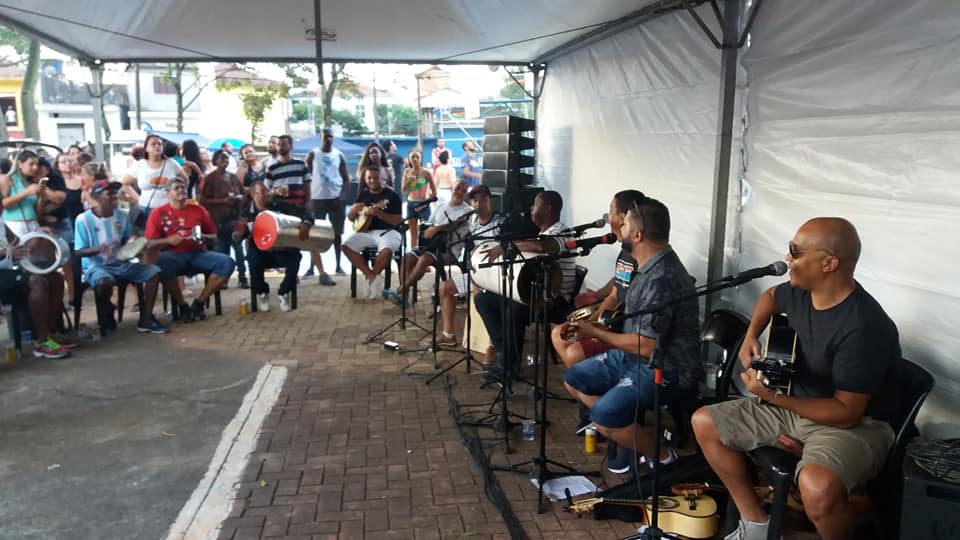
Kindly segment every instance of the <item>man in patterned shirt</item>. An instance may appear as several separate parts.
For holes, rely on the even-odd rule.
[[[648,456],[652,453],[654,441],[636,422],[638,409],[652,409],[655,390],[653,370],[646,364],[656,348],[656,363],[664,369],[661,404],[667,404],[695,390],[703,374],[699,359],[699,341],[698,302],[692,298],[652,313],[633,317],[624,322],[624,333],[612,332],[590,323],[571,323],[576,339],[596,338],[616,348],[572,365],[564,375],[565,388],[579,401],[591,409],[590,416],[598,432],[620,445],[620,453],[607,464],[610,471],[617,473],[627,472],[639,459],[635,451]],[[688,273],[669,243],[670,219],[667,207],[656,199],[644,198],[631,207],[621,227],[621,235],[637,265],[634,277],[627,290],[626,313],[632,313],[693,292],[695,280]],[[664,463],[674,462],[677,453],[671,448],[664,448],[659,459]]]

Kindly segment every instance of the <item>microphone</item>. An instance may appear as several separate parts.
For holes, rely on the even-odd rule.
[[[594,228],[601,228],[605,226],[608,222],[609,214],[605,213],[600,219],[584,224],[573,227],[567,229],[567,232],[571,232],[577,235],[583,234],[587,229]]]
[[[415,212],[419,213],[432,203],[437,201],[439,199],[435,196],[433,196],[424,201],[420,202],[418,205],[413,208]]]
[[[615,242],[617,238],[614,233],[607,233],[607,234],[597,237],[579,240],[568,240],[565,244],[567,249],[577,249],[575,248],[591,249],[596,246],[602,244],[609,244]]]
[[[787,264],[783,261],[777,261],[766,266],[755,268],[721,278],[720,281],[724,282],[737,281],[747,281],[766,276],[780,276],[786,273],[788,269]]]

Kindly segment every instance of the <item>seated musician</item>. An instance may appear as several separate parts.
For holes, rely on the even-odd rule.
[[[493,209],[493,199],[489,188],[483,184],[472,188],[469,192],[467,199],[475,211],[468,221],[468,232],[474,246],[485,239],[491,239],[499,235],[499,227],[503,220],[502,216],[495,213]],[[440,299],[442,326],[442,333],[437,339],[438,344],[451,346],[459,343],[454,332],[456,304],[456,296],[467,294],[467,275],[462,273],[459,277],[449,276],[440,285]],[[487,358],[484,363],[490,364],[494,361],[495,350],[488,350]],[[474,284],[473,289],[475,295],[479,290]]]
[[[617,258],[608,293],[587,321],[597,321],[604,312],[622,308],[627,289],[634,275],[636,264],[627,245],[623,244]],[[588,338],[572,341],[568,340],[565,332],[569,332],[569,325],[556,325],[552,330],[551,341],[559,359],[568,367],[589,357],[611,350],[613,345],[596,338]],[[626,190],[616,193],[610,204],[609,213],[610,230],[622,243],[621,228],[627,212],[634,203],[639,204],[644,197],[642,192],[635,190]],[[575,430],[578,434],[582,433],[584,428],[591,423],[589,416],[589,409],[581,403],[579,420]],[[578,300],[584,295],[577,295]]]
[[[207,249],[206,241],[216,241],[217,229],[209,213],[200,205],[187,203],[187,182],[176,176],[167,183],[169,202],[153,209],[147,220],[145,235],[150,241],[149,250],[162,249],[154,263],[161,268],[161,278],[172,299],[179,307],[179,321],[185,323],[206,319],[204,308],[207,299],[226,284],[235,267],[234,261],[227,255]],[[191,305],[186,304],[178,278],[182,275],[191,275],[200,273],[209,273],[205,287]],[[194,239],[194,227],[200,227],[202,238]]]
[[[64,278],[59,272],[50,272],[46,274],[27,274],[22,271],[13,269],[13,262],[24,254],[25,248],[19,245],[19,239],[0,217],[0,304],[9,305],[19,309],[26,309],[29,314],[35,338],[33,356],[56,359],[70,356],[69,349],[80,345],[77,341],[56,332],[59,325],[59,318],[63,310]],[[11,312],[7,317],[16,317],[17,313]]]
[[[495,350],[496,364],[490,371],[491,375],[502,373],[510,374],[517,365],[504,363],[506,359],[516,362],[522,352],[525,330],[530,318],[530,307],[514,299],[507,304],[512,325],[509,329],[514,340],[507,343],[501,313],[501,304],[506,300],[496,292],[484,291],[475,296],[476,308],[482,319],[489,335],[492,346]],[[547,238],[516,241],[512,242],[519,252],[534,254],[561,253],[566,250],[564,239],[556,237],[565,234],[568,227],[559,221],[563,204],[562,197],[555,191],[545,191],[538,194],[531,209],[531,219],[539,229],[539,235],[554,237]],[[558,300],[548,307],[549,320],[555,319],[554,314],[565,310],[572,295],[575,282],[575,262],[573,258],[563,258],[553,262],[561,268],[562,280],[561,289],[558,293]],[[498,243],[486,252],[483,261],[488,262],[498,260],[502,254],[502,247]]]
[[[608,470],[617,473],[626,472],[643,457],[651,456],[655,440],[636,423],[639,409],[652,410],[655,390],[653,370],[647,364],[656,347],[655,363],[663,369],[661,404],[667,405],[687,393],[695,392],[702,375],[699,351],[698,304],[694,298],[656,312],[632,317],[624,322],[624,333],[612,332],[591,323],[568,323],[576,339],[596,338],[616,348],[572,365],[564,374],[565,388],[579,401],[590,408],[590,418],[600,434],[615,442],[620,448],[619,454],[608,463]],[[622,239],[636,262],[635,274],[627,290],[625,313],[631,313],[694,291],[694,281],[669,243],[670,221],[668,208],[658,200],[644,197],[640,203],[631,206],[621,226]],[[661,462],[668,463],[677,459],[673,448],[664,448],[659,457]]]
[[[301,258],[301,251],[295,248],[277,249],[266,251],[260,250],[255,243],[251,241],[247,252],[253,292],[257,295],[257,306],[260,311],[269,312],[269,286],[264,279],[265,268],[284,268],[284,277],[277,292],[281,311],[290,311],[291,307],[290,293],[297,286],[297,276]],[[305,240],[314,221],[312,213],[302,206],[281,201],[267,188],[263,181],[257,181],[250,185],[251,201],[242,214],[242,229],[234,232],[234,240],[239,241],[248,234],[258,214],[265,210],[293,216],[302,220],[297,231],[301,240]]]
[[[379,284],[379,275],[391,262],[394,252],[400,249],[402,238],[396,227],[402,220],[402,203],[399,194],[382,182],[380,166],[371,166],[363,170],[363,185],[355,203],[348,212],[348,219],[354,223],[359,219],[369,219],[369,225],[360,232],[355,232],[343,243],[343,252],[354,267],[364,274],[366,290],[363,297],[373,299],[382,294],[382,288]],[[371,267],[361,252],[369,248],[376,248],[377,255]]]
[[[460,180],[454,187],[451,198],[448,202],[439,204],[433,215],[433,224],[424,231],[425,245],[418,246],[404,256],[399,283],[395,290],[384,289],[383,295],[398,303],[404,303],[408,289],[415,286],[430,266],[436,265],[443,279],[445,274],[442,264],[453,264],[458,260],[463,250],[463,243],[448,249],[449,244],[459,241],[462,235],[467,229],[465,220],[460,218],[471,212],[472,208],[465,200],[468,188],[468,182]]]
[[[113,317],[111,298],[114,286],[118,278],[143,285],[144,292],[136,331],[164,334],[169,330],[152,315],[158,287],[160,270],[156,265],[116,260],[116,250],[132,236],[132,225],[128,214],[116,208],[118,203],[118,191],[123,188],[121,183],[101,179],[94,182],[90,189],[90,196],[98,205],[80,214],[75,221],[75,255],[82,258],[83,280],[91,286],[99,298],[98,305],[111,306],[110,314],[105,314],[108,327],[103,330],[116,330],[116,322]]]
[[[766,402],[743,398],[702,408],[693,415],[693,426],[704,455],[729,491],[742,517],[738,528],[727,539],[766,539],[769,518],[755,495],[744,451],[779,443],[801,455],[795,474],[805,511],[823,539],[849,538],[854,521],[847,495],[851,489],[875,477],[895,439],[890,423],[899,405],[900,348],[897,328],[875,299],[853,277],[862,247],[855,227],[843,218],[813,218],[801,226],[788,246],[789,281],[767,290],[757,302],[739,356],[745,368],[762,353],[758,337],[774,314],[786,312],[791,327],[797,334],[800,353],[792,383],[791,395],[778,394],[762,387],[753,368],[741,374],[747,389]]]
[[[559,359],[568,367],[586,358],[611,350],[614,346],[597,338],[587,338],[570,342],[565,337],[564,332],[569,331],[570,325],[556,325],[552,331],[551,339]],[[604,311],[611,311],[623,303],[627,289],[634,275],[636,263],[631,254],[629,246],[624,243],[616,262],[612,280],[613,286],[594,313],[590,317],[587,321],[597,321]],[[639,204],[645,197],[642,193],[636,190],[626,190],[617,193],[610,204],[609,221],[611,231],[622,243],[621,228],[628,211],[635,203]]]

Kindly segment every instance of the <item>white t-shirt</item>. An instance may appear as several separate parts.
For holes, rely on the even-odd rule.
[[[166,185],[155,185],[150,181],[157,176],[164,176],[169,180],[179,174],[182,170],[179,164],[170,158],[165,158],[161,166],[156,168],[151,167],[146,159],[138,161],[127,174],[136,178],[138,187],[141,193],[139,204],[142,208],[155,208],[168,202],[167,196]]]
[[[474,209],[467,203],[463,202],[459,205],[452,205],[449,201],[438,205],[431,217],[432,225],[444,225],[455,221],[462,216]],[[469,223],[464,223],[450,236],[449,243],[459,242],[467,233],[469,229]],[[458,243],[454,248],[454,256],[458,259],[463,249],[463,243]]]
[[[343,181],[340,175],[340,162],[345,159],[341,151],[333,147],[329,153],[323,152],[320,147],[315,147],[313,151],[311,194],[311,200],[335,199],[340,196],[343,185]]]

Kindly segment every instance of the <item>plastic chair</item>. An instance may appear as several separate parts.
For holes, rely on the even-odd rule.
[[[179,306],[175,305],[171,305],[170,298],[170,294],[166,287],[166,285],[161,282],[162,292],[162,300],[164,312],[169,310],[175,321],[179,315]],[[215,313],[217,316],[222,315],[222,305],[221,290],[217,289],[214,293],[212,297],[214,299]],[[206,285],[210,273],[203,273],[204,277],[204,284]],[[205,307],[209,309],[210,303],[210,298],[208,298],[205,303]],[[198,274],[184,274],[185,277],[191,277]]]
[[[356,298],[357,282],[357,278],[358,270],[352,266],[350,278],[350,288],[351,298]],[[368,264],[373,264],[379,252],[374,248],[366,248],[361,253]],[[384,271],[384,288],[391,288],[392,265],[388,265]],[[402,268],[402,260],[398,252],[394,252],[392,260],[398,264],[398,268]]]
[[[716,309],[706,319],[700,334],[701,346],[701,357],[705,364],[713,361],[711,354],[711,345],[721,348],[721,355],[720,368],[716,374],[714,401],[723,401],[728,399],[732,376],[737,372],[736,366],[739,361],[738,354],[746,332],[749,326],[749,318],[741,313],[728,309]]]

